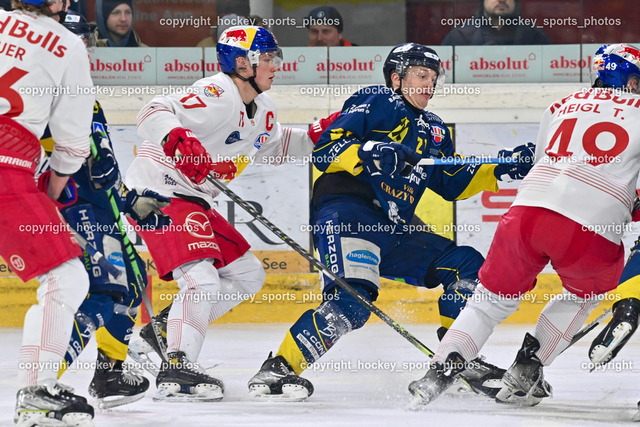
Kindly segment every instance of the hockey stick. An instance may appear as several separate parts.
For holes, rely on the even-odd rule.
[[[470,157],[466,158],[458,157],[449,157],[447,158],[430,158],[422,159],[416,164],[419,166],[448,165],[469,165],[492,164],[504,164],[517,163],[518,159],[513,157],[487,158],[476,158]]]
[[[573,345],[594,329],[599,325],[606,319],[613,314],[610,308],[606,310],[599,316],[591,322],[585,326],[579,331],[575,334],[569,344],[561,353],[565,351],[565,350]]]
[[[267,228],[318,269],[333,279],[339,286],[371,312],[377,316],[396,331],[427,356],[432,357],[435,353],[427,347],[415,337],[399,324],[355,290],[351,285],[328,268],[271,222],[255,210],[252,206],[237,195],[225,185],[208,175],[207,180],[210,182],[233,201],[250,214]]]
[[[161,351],[161,356],[164,362],[167,360],[166,355],[166,347],[165,343],[162,339],[162,335],[158,323],[154,318],[154,314],[153,307],[145,288],[142,274],[137,263],[135,248],[128,237],[122,220],[120,210],[114,196],[112,189],[107,189],[106,193],[110,203],[116,223],[121,234],[123,243],[135,277],[136,287],[149,314],[152,327],[157,343]],[[91,135],[91,155],[97,161],[99,161],[98,151],[97,153],[96,143]]]

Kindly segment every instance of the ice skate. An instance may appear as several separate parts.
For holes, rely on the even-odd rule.
[[[519,406],[534,406],[540,403],[543,398],[551,396],[552,388],[543,378],[543,366],[539,359],[535,356],[535,352],[540,348],[540,344],[536,338],[527,333],[521,348],[518,352],[516,359],[509,369],[505,373],[502,380],[504,384],[502,388],[498,392],[496,396],[496,402],[503,403]]]
[[[88,427],[94,425],[92,420],[94,415],[93,407],[88,404],[86,398],[74,394],[58,383],[50,387],[39,385],[26,387],[18,390],[14,422],[20,427],[43,426],[67,426]]]
[[[149,381],[138,372],[125,368],[122,361],[118,361],[111,367],[110,360],[102,351],[98,350],[98,358],[95,373],[88,390],[90,395],[98,400],[98,404],[100,408],[105,409],[111,408],[134,402],[141,399],[144,395],[145,391],[149,388]]]
[[[289,363],[281,356],[272,357],[272,353],[270,353],[268,359],[265,361],[257,374],[249,380],[248,384],[250,395],[255,399],[287,401],[302,401],[312,395],[314,390],[310,381],[295,374]]]
[[[162,349],[166,349],[167,343],[166,338],[167,319],[171,304],[165,308],[140,330],[140,338],[131,341],[128,350],[128,355],[153,376],[157,377],[159,370],[159,366],[154,360],[150,358],[150,354],[156,353],[162,361],[164,357]],[[159,344],[151,322],[156,322],[163,342]]]
[[[434,400],[453,384],[456,377],[459,373],[465,370],[466,362],[459,353],[453,352],[448,355],[444,363],[433,363],[423,378],[409,383],[409,391],[417,398],[415,403],[422,404],[428,404]]]
[[[155,401],[188,402],[205,402],[218,401],[223,398],[224,387],[222,381],[207,375],[204,371],[199,368],[198,364],[188,360],[183,352],[173,352],[168,354],[168,362],[163,362],[161,369],[156,380],[157,392],[153,399]]]
[[[638,410],[634,415],[632,418],[632,421],[637,422],[639,422],[640,420],[640,400],[637,405]]]
[[[625,298],[614,304],[614,311],[612,320],[608,324],[593,341],[589,351],[589,356],[594,365],[591,371],[598,365],[605,364],[614,358],[635,332],[637,328],[640,311],[640,301],[635,298]]]
[[[467,369],[458,375],[466,385],[475,393],[487,396],[491,398],[495,398],[498,392],[503,386],[502,378],[506,370],[486,362],[482,356],[474,359],[467,364]]]

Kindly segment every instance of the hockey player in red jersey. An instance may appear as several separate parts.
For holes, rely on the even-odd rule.
[[[640,51],[635,47],[624,44],[602,46],[594,57],[592,67],[592,88],[576,92],[551,105],[543,115],[537,140],[536,163],[520,185],[515,202],[500,221],[486,260],[479,273],[481,284],[443,339],[424,378],[411,383],[408,389],[425,403],[432,401],[452,383],[454,375],[464,369],[466,362],[473,359],[491,334],[495,326],[516,310],[523,294],[535,286],[537,274],[550,262],[562,280],[564,291],[547,304],[540,316],[533,334],[527,333],[514,362],[503,376],[503,386],[495,398],[500,402],[525,406],[535,405],[550,394],[550,387],[543,379],[543,366],[548,365],[565,349],[588,316],[601,300],[600,296],[616,287],[622,270],[624,250],[621,241],[623,227],[631,218],[640,163]],[[608,144],[596,143],[600,138],[607,138]]]
[[[175,228],[158,233],[143,230],[142,234],[162,278],[176,280],[180,289],[170,309],[163,312],[167,317],[167,362],[163,363],[156,382],[158,389],[156,400],[214,401],[223,398],[223,383],[198,368],[197,362],[208,324],[260,290],[266,275],[259,260],[249,250],[249,244],[212,206],[214,197],[220,192],[205,178],[210,174],[218,179],[232,180],[251,162],[278,164],[289,158],[300,158],[311,153],[313,144],[304,130],[282,127],[277,121],[275,104],[265,92],[270,89],[282,55],[274,36],[262,27],[242,26],[228,28],[222,35],[217,46],[218,58],[222,73],[199,80],[184,94],[156,97],[142,109],[138,116],[138,132],[145,140],[125,177],[128,187],[145,187],[172,199],[171,205],[162,211],[171,216]]]
[[[19,377],[15,422],[25,426],[39,424],[42,419],[57,419],[64,425],[79,425],[92,422],[93,409],[83,397],[74,394],[57,383],[56,376],[69,342],[74,315],[87,293],[89,282],[84,267],[78,258],[82,252],[55,205],[71,174],[77,171],[89,154],[89,136],[94,97],[90,95],[92,86],[88,57],[83,42],[59,24],[68,6],[67,0],[14,0],[15,12],[0,11],[0,88],[0,182],[0,203],[5,211],[0,224],[0,254],[23,281],[38,279],[37,304],[30,307],[25,317],[22,345],[18,361]],[[34,172],[42,154],[39,139],[48,123],[57,143],[50,159],[51,173],[46,195],[36,188]]]

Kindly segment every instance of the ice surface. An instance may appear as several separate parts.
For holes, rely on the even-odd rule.
[[[322,364],[304,374],[315,385],[315,393],[304,403],[276,403],[251,401],[247,391],[246,382],[258,369],[271,350],[276,351],[289,324],[214,324],[210,327],[200,358],[202,366],[219,365],[211,372],[225,382],[226,390],[224,401],[212,403],[158,403],[152,401],[153,385],[145,398],[135,403],[95,414],[95,426],[177,426],[184,427],[207,426],[344,426],[348,425],[377,426],[542,426],[603,426],[629,424],[640,395],[638,371],[640,355],[638,341],[635,336],[607,369],[589,373],[587,350],[596,331],[563,353],[545,372],[546,378],[554,388],[554,396],[535,407],[523,409],[501,406],[488,399],[471,393],[458,393],[451,389],[430,405],[413,411],[410,407],[411,397],[407,390],[409,382],[422,376],[427,358],[385,324],[369,324],[345,337],[321,360]],[[0,425],[11,425],[15,401],[17,360],[22,330],[5,328],[0,330],[0,380],[2,385],[0,393]],[[511,363],[526,331],[534,329],[529,326],[499,325],[482,352],[489,362],[505,367]],[[78,393],[87,396],[86,390],[94,372],[88,369],[79,370],[73,368],[62,377],[62,382],[75,387]],[[437,344],[436,325],[406,325],[409,331],[434,350]],[[93,341],[78,360],[86,364],[92,363],[97,355]]]

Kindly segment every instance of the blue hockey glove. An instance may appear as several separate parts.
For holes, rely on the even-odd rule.
[[[146,189],[140,194],[134,189],[126,193],[123,212],[136,221],[139,226],[149,229],[163,228],[171,224],[171,218],[159,209],[169,206],[171,200],[170,199],[150,190]]]
[[[97,151],[97,161],[92,155],[88,162],[89,172],[92,183],[95,189],[110,189],[117,182],[119,174],[116,160],[113,152],[109,147],[102,146],[101,142],[103,137],[101,133],[96,132],[92,135]]]
[[[510,158],[517,159],[517,161],[513,163],[503,164],[498,164],[494,170],[494,174],[498,180],[502,180],[501,176],[507,174],[511,180],[520,180],[524,178],[535,163],[535,144],[529,142],[525,145],[521,145],[511,150],[500,150],[497,157],[500,158]]]
[[[363,161],[363,166],[371,176],[382,174],[394,178],[399,175],[406,176],[410,174],[413,168],[421,158],[419,154],[410,148],[398,143],[390,143],[374,141],[368,141],[359,148],[358,153],[359,158]]]

